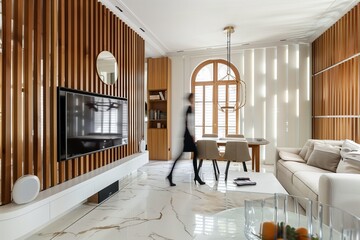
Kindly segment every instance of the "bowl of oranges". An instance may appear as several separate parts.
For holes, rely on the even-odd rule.
[[[345,240],[355,240],[360,239],[360,219],[340,209],[317,202],[306,198],[282,194],[275,194],[274,196],[257,200],[245,200],[245,235],[248,240],[274,240],[278,239],[287,240]]]

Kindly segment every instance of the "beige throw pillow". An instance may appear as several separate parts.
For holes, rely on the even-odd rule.
[[[320,140],[309,139],[308,142],[308,149],[304,159],[306,161],[308,161],[309,158],[314,149],[314,144],[317,143],[324,143],[322,142],[324,141]]]
[[[311,154],[307,162],[307,164],[313,166],[324,169],[329,171],[336,172],[337,167],[339,163],[341,157],[340,154],[340,148],[338,147],[327,144],[319,143],[315,142],[314,145],[314,149]]]

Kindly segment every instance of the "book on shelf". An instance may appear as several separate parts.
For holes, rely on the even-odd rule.
[[[161,100],[165,100],[163,93],[160,91],[159,94]]]
[[[155,95],[150,95],[149,98],[151,100],[160,100],[160,96],[157,94]]]

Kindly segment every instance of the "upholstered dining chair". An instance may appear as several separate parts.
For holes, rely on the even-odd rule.
[[[214,169],[214,173],[216,181],[218,181],[218,177],[220,173],[219,168],[217,162],[220,158],[221,157],[218,149],[217,142],[214,140],[206,140],[202,139],[197,141],[198,157],[200,161],[198,169],[199,171],[201,167],[204,159],[207,159],[212,160],[213,167]]]
[[[225,136],[228,138],[245,138],[243,134],[229,134]]]
[[[223,159],[227,161],[227,163],[225,173],[225,182],[227,181],[228,171],[229,170],[230,162],[242,162],[244,171],[247,172],[246,163],[244,162],[252,160],[251,159],[251,157],[249,153],[249,150],[247,141],[227,141],[225,147],[225,153],[223,157]]]

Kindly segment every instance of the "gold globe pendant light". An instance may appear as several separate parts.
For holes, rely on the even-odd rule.
[[[227,69],[226,74],[223,78],[219,79],[222,81],[231,80],[235,80],[237,88],[239,89],[238,94],[239,92],[238,100],[235,105],[231,106],[226,104],[226,102],[222,107],[218,102],[219,108],[222,112],[228,111],[233,112],[238,110],[244,106],[245,106],[246,102],[246,83],[240,79],[238,79],[234,76],[232,75],[231,66],[231,34],[235,31],[233,26],[228,26],[224,28],[224,32],[226,33],[227,37]]]

